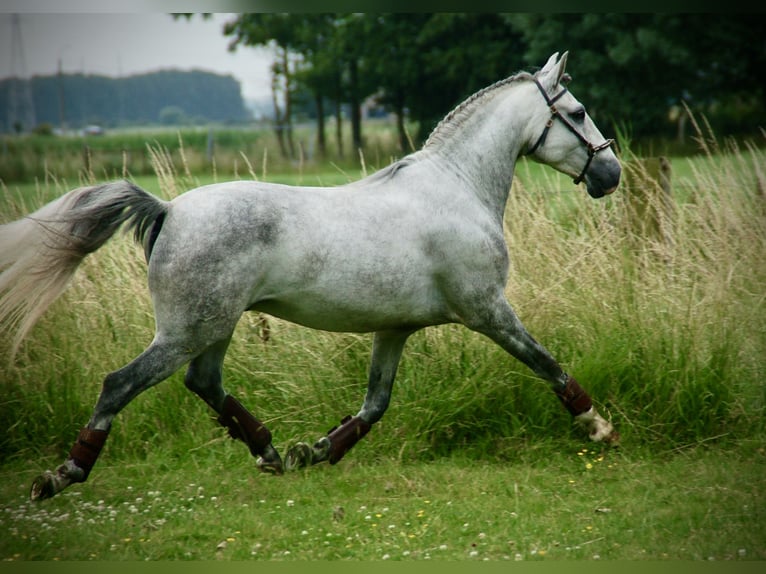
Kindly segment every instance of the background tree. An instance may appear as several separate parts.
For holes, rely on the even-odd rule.
[[[377,80],[379,91],[378,101],[389,109],[395,114],[399,146],[401,153],[411,152],[409,138],[405,127],[406,114],[416,99],[416,94],[426,87],[421,85],[424,77],[422,71],[424,64],[422,48],[418,39],[421,31],[431,16],[427,14],[386,14],[376,15],[370,23],[368,59],[368,70]]]
[[[284,157],[295,158],[295,152],[292,127],[292,100],[294,89],[294,73],[298,61],[290,55],[299,53],[304,37],[302,28],[305,23],[303,14],[273,13],[247,13],[238,15],[234,20],[224,24],[224,34],[234,37],[228,48],[234,50],[241,45],[249,46],[274,45],[276,52],[276,57],[272,67],[272,92],[275,116],[275,129],[281,152]]]
[[[262,44],[273,41],[298,55],[301,71],[295,80],[311,91],[319,117],[324,115],[324,99],[335,101],[335,115],[339,122],[341,101],[350,105],[354,148],[362,145],[360,103],[372,94],[396,115],[400,149],[406,150],[405,115],[419,127],[414,139],[421,142],[443,115],[471,93],[535,62],[544,62],[552,52],[571,51],[577,96],[588,102],[590,111],[610,136],[620,126],[636,137],[673,135],[673,130],[683,126],[682,102],[697,112],[704,112],[714,126],[721,126],[727,133],[766,122],[763,82],[758,79],[766,64],[765,18],[763,14],[505,14],[455,13],[337,14],[241,15],[227,33],[236,33],[235,43]],[[324,126],[319,127],[320,141],[324,142]]]
[[[577,95],[588,102],[591,113],[599,119],[627,125],[636,136],[667,134],[669,109],[683,101],[697,111],[709,112],[712,103],[716,102],[725,107],[738,101],[763,121],[763,82],[758,79],[766,61],[766,44],[762,31],[765,23],[763,15],[719,14],[512,14],[505,17],[513,29],[522,36],[526,61],[541,62],[554,51],[571,50]]]
[[[419,125],[419,139],[423,140],[439,120],[451,109],[471,94],[528,66],[524,58],[522,38],[500,14],[485,14],[437,13],[430,16],[421,29],[418,39],[422,62],[419,68],[420,77],[412,90],[409,104],[412,117]]]

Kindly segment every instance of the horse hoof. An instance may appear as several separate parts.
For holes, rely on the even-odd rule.
[[[296,469],[304,468],[312,464],[313,460],[313,451],[310,445],[303,442],[299,442],[291,447],[287,452],[285,456],[285,467],[287,471],[298,470]]]
[[[47,499],[53,497],[56,493],[53,474],[47,471],[35,478],[32,484],[30,492],[30,500],[34,501]]]
[[[620,441],[621,437],[619,431],[613,430],[610,435],[603,439],[603,442],[611,447],[615,448],[620,446]]]
[[[266,461],[263,457],[259,457],[256,462],[257,467],[260,471],[268,474],[277,475],[282,475],[284,472],[283,465],[281,460],[271,461]]]

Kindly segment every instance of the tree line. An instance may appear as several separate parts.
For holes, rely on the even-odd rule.
[[[44,125],[76,128],[91,124],[106,126],[133,124],[200,122],[205,121],[236,122],[250,118],[242,99],[240,83],[232,77],[201,71],[183,71],[170,70],[115,78],[97,75],[71,74],[31,77],[28,86],[21,86],[21,80],[12,77],[0,81],[0,110],[20,109],[21,87],[27,88],[32,100],[33,114],[9,114],[5,127],[7,131],[14,132],[33,129],[36,125],[23,125],[32,121],[37,125]]]
[[[320,152],[325,146],[325,116],[334,116],[340,145],[341,105],[349,106],[354,148],[362,147],[361,103],[372,96],[396,116],[401,150],[409,149],[405,117],[420,127],[412,137],[420,142],[449,110],[470,94],[517,71],[543,64],[552,52],[569,51],[572,89],[606,131],[625,130],[633,137],[672,135],[684,126],[685,106],[710,118],[712,125],[729,134],[765,125],[763,71],[766,67],[765,14],[630,14],[360,13],[241,13],[225,24],[223,33],[231,38],[231,50],[246,46],[273,46],[275,57],[271,72],[276,131],[285,154],[292,153],[292,117],[296,104],[311,102],[317,122],[317,141]]]

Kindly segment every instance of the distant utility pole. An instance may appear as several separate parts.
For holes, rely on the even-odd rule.
[[[59,56],[57,70],[57,84],[59,108],[59,127],[62,133],[66,131],[65,97],[64,96],[64,84],[62,60]]]
[[[9,84],[9,94],[8,127],[10,131],[18,133],[33,129],[36,124],[35,113],[31,89],[31,82],[26,76],[26,67],[19,14],[11,14],[11,78]]]

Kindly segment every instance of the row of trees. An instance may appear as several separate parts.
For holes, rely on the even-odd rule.
[[[28,81],[35,124],[73,128],[95,123],[105,126],[125,124],[176,123],[183,121],[200,121],[239,122],[250,118],[242,98],[239,82],[234,77],[199,71],[180,71],[168,70],[117,78],[96,75],[66,74],[33,77],[29,80],[10,78],[0,81],[0,110],[12,110],[14,104],[18,105],[18,82]],[[9,118],[8,132],[31,130],[36,125],[22,125],[30,119]]]
[[[405,116],[420,126],[415,138],[421,140],[444,114],[471,93],[518,70],[542,64],[552,52],[570,50],[570,70],[574,78],[573,90],[603,126],[623,127],[636,137],[669,133],[671,109],[681,110],[681,102],[714,118],[725,132],[764,124],[764,86],[761,75],[766,66],[765,14],[592,14],[338,13],[306,14],[251,13],[238,15],[224,26],[224,34],[232,38],[231,47],[273,45],[275,52],[272,80],[277,130],[285,154],[292,153],[292,113],[296,100],[310,98],[316,111],[319,150],[325,149],[325,115],[334,115],[340,123],[340,105],[349,103],[354,147],[362,146],[361,102],[373,95],[398,117],[400,147],[408,149],[404,124]]]

